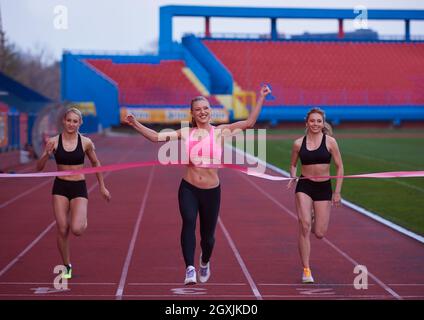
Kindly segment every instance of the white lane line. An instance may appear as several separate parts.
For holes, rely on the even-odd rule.
[[[346,200],[342,199],[342,204],[354,210],[359,213],[364,215],[390,228],[398,232],[416,240],[423,244],[424,244],[424,237],[404,228],[388,220],[387,220],[380,216],[357,205]]]
[[[301,287],[305,287],[324,286],[341,286],[354,287],[354,284],[315,284],[317,283],[311,284],[291,284],[273,283],[258,283],[258,285],[265,286],[286,286]],[[368,284],[368,286],[375,286],[375,284]]]
[[[396,224],[378,215],[355,204],[349,201],[342,199],[342,204],[354,210],[359,213],[364,215],[398,232],[414,239],[424,244],[424,237],[419,235]],[[289,173],[274,165],[268,163],[251,155],[240,150],[230,145],[226,145],[227,148],[231,148],[235,152],[243,155],[250,159],[248,160],[253,163],[257,162],[261,165],[266,167],[284,176],[288,177]]]
[[[53,221],[50,225],[37,236],[24,250],[7,265],[0,271],[0,277],[2,276],[16,264],[21,258],[45,236],[50,230],[50,229],[54,227],[57,221]],[[118,162],[120,162],[123,160],[133,152],[136,148],[133,148],[132,150],[122,157],[120,158]],[[88,194],[90,194],[93,189],[98,185],[98,184],[97,180],[88,190]],[[104,175],[104,179],[106,179],[111,173],[112,172],[108,172]]]
[[[25,254],[35,246],[35,244],[39,242],[50,230],[56,223],[55,221],[54,221],[34,239],[31,243],[8,264],[0,271],[0,277],[2,276],[16,264]]]
[[[16,201],[25,196],[39,189],[48,183],[52,183],[50,182],[53,180],[49,179],[31,188],[24,192],[23,192],[16,196],[0,204],[0,209],[1,209]]]
[[[368,276],[376,282],[385,290],[395,297],[397,299],[402,301],[402,297],[372,273],[368,271]],[[355,266],[360,265],[360,263],[359,263],[338,247],[330,241],[324,237],[323,241],[333,248],[335,250],[349,261]]]
[[[22,192],[17,196],[4,202],[5,203],[0,204],[0,209],[1,209],[16,201],[25,196],[37,190],[48,183],[50,183],[53,181],[50,179],[47,180],[39,184],[24,192]],[[21,171],[18,172],[23,173],[30,171],[30,169],[33,169],[35,172],[35,164],[33,164],[26,168]]]
[[[128,286],[180,286],[183,284],[181,283],[128,283]],[[213,283],[210,282],[206,283],[198,284],[198,286],[247,286],[247,284],[245,283]]]
[[[155,169],[153,166],[149,175],[148,181],[142,202],[135,225],[133,233],[128,250],[125,262],[122,271],[119,286],[116,292],[116,299],[121,300],[122,298],[126,280],[133,253],[134,252],[135,244],[139,231],[141,222],[144,212],[146,206],[147,200],[152,182]]]
[[[391,286],[424,286],[424,284],[388,284]]]
[[[0,282],[0,285],[52,285],[52,282]],[[97,285],[101,286],[116,285],[116,283],[83,283],[71,282],[67,284],[74,285]]]
[[[221,219],[219,217],[218,222],[236,258],[253,292],[257,300],[262,300],[262,297],[258,289],[243,260],[232,239],[229,233],[225,227]]]
[[[116,295],[83,294],[66,294],[70,291],[64,291],[63,294],[39,294],[35,296],[30,294],[0,294],[0,297],[30,297],[34,299],[43,297],[46,298],[52,297],[71,298],[75,297],[90,298],[112,298]],[[331,295],[331,300],[340,299],[355,299],[353,298],[362,299],[393,299],[393,297],[389,295]],[[156,299],[164,298],[183,298],[181,300],[187,300],[187,297],[199,297],[198,295],[186,294],[182,297],[181,295],[159,295],[150,294],[142,295],[135,295],[127,294],[122,297],[135,298],[158,298]],[[263,297],[272,299],[279,298],[285,299],[286,298],[293,298],[299,300],[306,300],[309,298],[320,298],[328,300],[329,296],[315,295],[263,295]],[[207,295],[208,298],[236,298],[245,300],[253,297],[250,295],[218,295]],[[411,295],[403,297],[410,299],[423,299],[424,295]]]
[[[239,173],[242,177],[260,192],[269,199],[282,209],[282,211],[288,214],[293,218],[297,220],[297,215],[279,201],[269,194],[260,188],[256,183],[249,179],[243,174]],[[373,274],[368,271],[368,275],[384,289],[397,299],[402,299],[402,297]],[[330,241],[324,237],[323,241],[326,243],[355,266],[360,264],[351,257],[346,253],[335,245]]]

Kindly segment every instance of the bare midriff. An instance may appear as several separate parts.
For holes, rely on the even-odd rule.
[[[312,164],[310,165],[302,165],[301,170],[301,174],[305,177],[322,177],[329,176],[330,174],[330,164]],[[328,180],[330,178],[307,178],[313,181],[319,182]]]
[[[78,170],[83,168],[84,167],[83,164],[79,165],[64,165],[58,164],[57,167],[58,171],[63,171]],[[76,181],[85,180],[85,176],[83,174],[79,174],[77,175],[63,176],[57,178],[64,180],[69,181]]]
[[[189,183],[199,188],[204,189],[211,189],[217,187],[219,184],[218,169],[212,168],[201,168],[193,166],[188,166],[185,174],[183,178],[185,180]]]

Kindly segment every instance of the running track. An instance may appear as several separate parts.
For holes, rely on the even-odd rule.
[[[71,237],[71,256],[74,267],[74,278],[70,280],[66,291],[55,291],[53,267],[61,263],[55,240],[55,228],[50,195],[52,178],[22,179],[5,179],[0,182],[0,299],[174,299],[264,300],[291,299],[424,299],[424,252],[422,244],[345,207],[333,209],[328,236],[320,241],[313,238],[311,263],[316,285],[303,285],[299,282],[301,269],[297,248],[297,222],[295,218],[293,191],[286,191],[285,183],[267,181],[225,169],[220,172],[222,187],[222,204],[219,224],[217,228],[215,251],[211,262],[212,276],[208,283],[186,287],[182,285],[185,270],[179,243],[180,221],[177,200],[177,191],[184,168],[178,167],[150,167],[109,173],[105,175],[106,184],[113,197],[109,204],[101,198],[94,175],[87,175],[89,193],[89,213],[88,228],[82,238]],[[152,160],[156,159],[157,146],[138,137],[109,137],[95,136],[94,140],[101,164]],[[357,264],[366,266],[368,271],[368,289],[356,290],[353,284],[356,276],[353,271]],[[46,169],[53,170],[55,165],[51,160]],[[31,171],[31,167],[25,166],[20,172]],[[195,256],[198,262],[199,245]]]

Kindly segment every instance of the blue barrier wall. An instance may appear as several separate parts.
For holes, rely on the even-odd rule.
[[[326,107],[319,107],[325,111],[327,120],[335,125],[345,122],[356,121],[384,121],[393,122],[394,125],[400,125],[402,121],[424,121],[424,106],[330,106]],[[305,121],[305,116],[312,106],[294,106],[280,107],[276,106],[268,107],[264,106],[259,116],[258,121],[269,121],[273,126],[281,122],[298,122]]]
[[[118,91],[115,84],[97,73],[96,71],[80,60],[80,57],[65,52],[62,61],[62,79],[61,83],[62,99],[66,101],[82,102],[91,101],[95,104],[98,116],[98,122],[105,128],[115,125],[119,125],[120,121]]]
[[[85,116],[83,116],[83,123],[81,126],[79,131],[84,134],[90,133],[97,132],[99,128],[99,123],[98,118],[97,116],[87,115]]]

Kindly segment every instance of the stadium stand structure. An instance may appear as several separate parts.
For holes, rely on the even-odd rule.
[[[347,121],[390,121],[397,125],[404,121],[424,121],[424,42],[412,39],[410,32],[410,20],[424,20],[424,11],[414,10],[368,10],[368,19],[404,20],[405,24],[405,35],[403,41],[379,41],[376,32],[363,30],[353,33],[344,33],[343,20],[356,18],[354,10],[273,8],[243,8],[180,6],[163,6],[160,10],[159,56],[84,55],[65,52],[62,67],[62,98],[68,101],[91,101],[95,106],[99,123],[104,127],[118,124],[123,115],[131,109],[142,122],[175,123],[188,118],[189,101],[196,95],[206,95],[210,99],[217,121],[225,122],[229,120],[245,118],[255,103],[257,92],[261,83],[271,83],[275,100],[267,102],[258,120],[275,125],[282,121],[303,121],[305,112],[312,106],[319,106],[326,110],[328,119],[334,124]],[[210,17],[269,18],[272,32],[267,36],[255,40],[214,38],[210,32]],[[309,34],[282,39],[277,31],[277,20],[287,18],[337,19],[339,28],[337,33],[323,35]],[[181,16],[205,17],[205,37],[185,35],[180,42],[172,42],[172,18]]]
[[[50,99],[35,91],[1,72],[0,73],[0,171],[4,171],[25,161],[21,156],[26,149],[32,148],[33,140],[33,129],[36,118],[41,110],[52,101]]]

